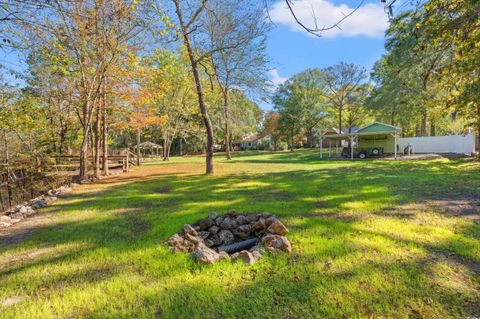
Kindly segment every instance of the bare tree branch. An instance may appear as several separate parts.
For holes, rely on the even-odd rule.
[[[360,0],[359,4],[351,11],[346,14],[342,14],[345,16],[339,20],[335,24],[328,26],[318,27],[317,21],[313,7],[312,12],[314,19],[315,23],[315,27],[309,27],[303,22],[299,19],[294,10],[294,4],[293,0],[284,0],[290,12],[298,25],[300,25],[303,29],[309,33],[318,37],[322,37],[322,32],[336,28],[338,28],[341,30],[339,26],[341,23],[357,11],[364,4],[365,0]]]

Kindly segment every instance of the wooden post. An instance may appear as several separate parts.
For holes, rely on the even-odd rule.
[[[355,159],[354,158],[354,152],[353,147],[354,137],[352,136],[350,137],[349,137],[351,144],[350,142],[351,152],[351,160]]]
[[[396,161],[397,157],[397,138],[396,134],[393,135],[394,139],[394,158]]]
[[[141,156],[140,149],[140,129],[137,129],[137,166],[140,166],[140,160]]]
[[[331,158],[331,140],[329,140],[329,158]]]
[[[323,135],[321,135],[320,138],[320,159],[323,159]]]

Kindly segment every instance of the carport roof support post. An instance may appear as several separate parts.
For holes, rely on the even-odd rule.
[[[354,158],[354,143],[357,138],[357,136],[351,135],[353,136],[349,136],[350,141],[351,143],[350,142],[351,156],[351,160],[355,159]]]

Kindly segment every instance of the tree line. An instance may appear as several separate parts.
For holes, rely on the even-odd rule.
[[[480,133],[479,72],[479,7],[475,0],[428,0],[394,18],[386,34],[386,53],[376,63],[369,77],[365,68],[346,62],[322,69],[309,69],[295,75],[272,91],[267,76],[269,65],[266,49],[267,35],[272,26],[265,12],[265,2],[218,0],[110,0],[39,0],[8,0],[0,3],[0,49],[7,56],[18,56],[26,62],[25,70],[4,62],[0,88],[0,125],[2,160],[4,165],[15,161],[37,172],[51,164],[55,155],[77,151],[80,155],[79,180],[87,180],[91,171],[96,178],[108,173],[108,149],[135,146],[143,139],[163,143],[163,159],[168,160],[175,143],[181,151],[203,151],[206,155],[206,174],[213,173],[213,145],[223,143],[227,159],[231,158],[232,143],[259,129],[259,135],[270,135],[276,150],[278,142],[287,142],[292,148],[296,145],[314,146],[320,132],[330,128],[347,131],[373,120],[380,120],[403,128],[404,134],[420,136],[462,132],[473,126]],[[271,97],[275,110],[264,115],[255,102]]]
[[[163,143],[163,158],[168,161],[174,140],[191,151],[202,151],[206,153],[207,173],[213,172],[212,157],[214,143],[224,143],[228,158],[232,142],[255,130],[262,113],[254,100],[260,99],[267,85],[265,43],[270,23],[263,18],[264,4],[255,5],[247,1],[212,0],[208,1],[185,1],[87,0],[83,1],[49,0],[37,1],[21,0],[1,2],[0,7],[0,33],[3,42],[0,48],[7,54],[25,57],[27,68],[23,71],[2,62],[3,74],[0,96],[1,102],[0,116],[3,162],[21,164],[32,170],[39,171],[50,165],[54,156],[74,151],[80,154],[79,181],[88,180],[90,170],[96,178],[108,173],[108,147],[129,147],[139,144],[141,138]],[[7,84],[15,77],[22,85],[16,86]],[[93,158],[93,167],[89,167],[89,158]]]
[[[480,36],[480,8],[477,1],[446,0],[428,0],[409,10],[403,12],[393,19],[386,33],[385,54],[375,63],[369,78],[365,69],[357,65],[344,63],[321,69],[313,69],[300,72],[278,87],[273,97],[274,111],[267,115],[266,125],[263,134],[272,136],[273,141],[286,140],[291,147],[304,144],[311,147],[313,139],[323,131],[333,128],[346,132],[375,120],[401,127],[405,136],[432,136],[446,134],[462,134],[474,127],[480,140],[480,82],[478,62],[480,58],[479,40]]]

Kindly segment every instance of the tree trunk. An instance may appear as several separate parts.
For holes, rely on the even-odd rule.
[[[430,136],[436,136],[436,126],[435,119],[433,118],[429,121],[431,122],[430,125]]]
[[[108,158],[108,135],[107,114],[107,104],[106,95],[105,84],[104,86],[102,102],[102,151],[103,149],[102,156],[102,160],[103,168],[102,166],[103,174],[105,175],[109,175]]]
[[[171,147],[173,143],[173,138],[171,138],[167,145],[167,151],[166,156],[168,162],[169,160],[169,159],[171,152]]]
[[[9,156],[9,146],[6,132],[7,131],[3,130],[4,143],[5,151],[5,157],[4,159],[6,171],[6,184],[8,200],[8,207],[6,208],[10,208],[12,205],[12,189],[10,185],[10,177]]]
[[[84,128],[84,136],[83,136],[81,148],[80,153],[80,162],[79,177],[80,181],[86,181],[88,178],[88,150],[89,134],[90,130]]]
[[[183,156],[183,139],[181,136],[179,139],[179,146],[178,144],[179,152],[179,156]]]
[[[83,136],[82,143],[80,151],[80,159],[79,178],[80,182],[87,181],[88,177],[88,158],[89,144],[91,136],[92,123],[93,111],[93,105],[95,105],[96,98],[92,101],[90,96],[88,95],[85,99],[82,109],[83,123],[82,122],[83,130]]]
[[[168,161],[169,159],[169,142],[170,138],[167,134],[164,139],[163,157],[163,161]]]
[[[478,103],[477,106],[477,143],[476,147],[477,155],[478,160],[480,160],[480,103]]]
[[[137,163],[137,166],[140,166],[141,162],[140,161],[141,156],[140,149],[140,142],[141,134],[140,136],[141,132],[140,129],[137,129],[137,160],[136,159]]]
[[[95,173],[95,178],[98,179],[100,178],[100,107],[101,106],[97,107],[95,126],[94,143],[94,164],[95,168],[94,175]]]
[[[290,146],[290,151],[292,152],[294,151],[294,147],[293,143],[294,137],[293,130],[291,130],[290,139],[290,143],[291,141]]]
[[[275,137],[273,137],[273,151],[276,152],[277,150],[277,138]]]
[[[342,134],[342,120],[343,112],[343,108],[341,105],[339,108],[339,125],[338,130],[339,128],[339,134]]]
[[[211,122],[207,112],[201,80],[200,75],[198,69],[198,61],[196,61],[195,54],[190,42],[189,36],[190,30],[188,30],[183,18],[180,7],[179,1],[175,0],[176,12],[179,19],[180,25],[182,29],[182,34],[185,46],[189,57],[190,63],[194,77],[199,106],[203,121],[205,126],[207,139],[206,152],[206,174],[213,174],[213,147],[214,141],[213,134],[213,130]]]
[[[421,129],[420,127],[421,133],[420,131],[421,136],[427,136],[427,113],[426,109],[423,109],[421,113]]]
[[[307,128],[307,146],[308,148],[312,148],[313,133],[313,129],[309,128],[308,130]]]
[[[227,160],[231,160],[230,143],[229,136],[230,138],[229,126],[229,122],[228,124],[229,119],[228,114],[228,90],[226,87],[223,91],[224,107],[224,117],[225,121],[224,125],[225,133],[224,146],[225,144],[226,158]]]

